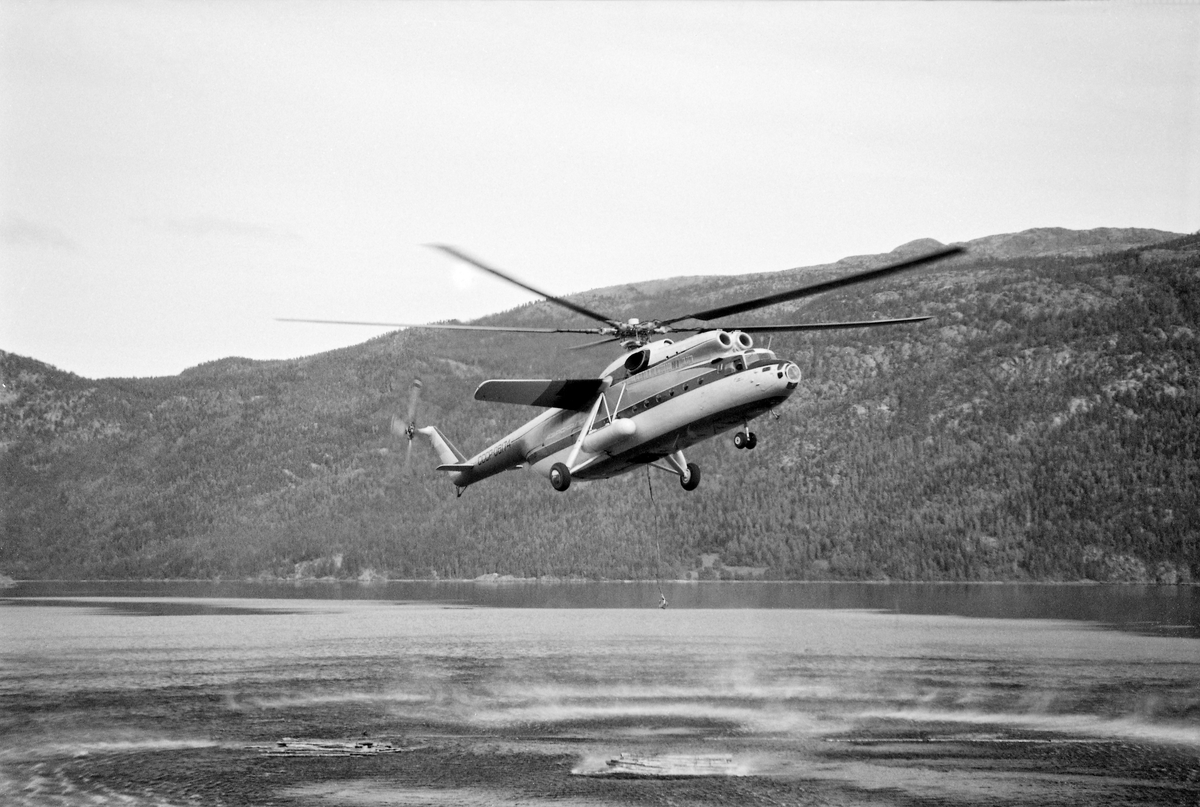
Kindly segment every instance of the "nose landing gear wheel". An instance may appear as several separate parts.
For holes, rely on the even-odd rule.
[[[691,491],[696,489],[700,483],[701,473],[699,466],[694,463],[687,463],[686,468],[686,475],[680,475],[681,487],[686,491]]]
[[[570,485],[571,477],[569,469],[562,463],[555,463],[551,468],[549,476],[552,487],[557,491],[561,492],[567,490]]]

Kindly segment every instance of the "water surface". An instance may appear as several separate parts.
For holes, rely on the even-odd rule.
[[[376,600],[398,602],[436,602],[506,608],[640,608],[660,603],[660,594],[668,598],[671,609],[863,609],[899,613],[1021,619],[1064,619],[1090,622],[1114,628],[1200,638],[1200,591],[1197,587],[1111,584],[851,583],[734,582],[584,582],[574,583],[426,581],[401,581],[364,584],[334,581],[306,581],[267,583],[183,581],[164,582],[24,582],[0,592],[0,598],[110,597],[163,599]],[[202,602],[174,607],[207,608]]]
[[[690,803],[741,803],[733,792],[789,804],[819,792],[819,803],[1193,803],[1200,786],[1200,656],[1191,591],[1091,586],[922,586],[743,584],[677,584],[664,588],[672,607],[659,611],[655,584],[517,585],[415,584],[290,586],[171,584],[23,584],[0,602],[0,797],[13,804],[227,804],[514,803],[591,803],[661,803],[669,791],[627,790],[580,777],[619,753],[728,753],[747,778],[733,789],[717,783],[679,785]],[[293,736],[353,739],[365,734],[421,747],[405,760],[364,763],[264,762],[250,747]]]

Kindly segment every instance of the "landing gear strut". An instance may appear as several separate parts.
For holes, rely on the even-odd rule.
[[[680,450],[664,458],[675,473],[679,475],[681,485],[685,491],[695,490],[699,485],[701,477],[700,467],[694,463],[687,462]]]
[[[757,444],[757,438],[754,432],[737,432],[733,437],[734,446],[738,449],[754,449]]]

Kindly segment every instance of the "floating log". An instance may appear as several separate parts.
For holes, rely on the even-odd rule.
[[[626,777],[649,777],[672,778],[707,776],[731,776],[742,775],[730,755],[639,755],[623,753],[607,762],[607,768],[596,772],[591,775]]]
[[[300,739],[285,737],[273,746],[250,746],[251,749],[258,750],[267,755],[278,756],[352,756],[397,753],[407,749],[385,742],[378,742],[370,740],[345,741],[310,739]]]

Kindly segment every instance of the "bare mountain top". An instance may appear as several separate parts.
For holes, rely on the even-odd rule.
[[[1087,230],[1052,228],[1035,228],[1016,233],[989,236],[966,242],[973,256],[1000,258],[1000,259],[1057,255],[1081,257],[1145,246],[1181,237],[1183,234],[1144,228],[1098,228]],[[918,242],[911,242],[894,250],[898,252]]]
[[[968,249],[967,259],[991,258],[996,259],[1030,258],[1057,255],[1072,257],[1083,257],[1147,246],[1182,237],[1184,234],[1145,228],[1114,228],[1108,227],[1085,230],[1047,227],[1029,229],[1020,232],[992,235],[960,243]],[[915,256],[942,248],[945,244],[933,238],[923,238],[904,243],[886,254],[850,256],[837,262],[837,266],[871,265],[884,259],[893,260]]]
[[[901,245],[892,250],[888,257],[902,258],[920,255],[934,251],[944,247],[944,244],[932,238],[924,238],[911,241]]]

